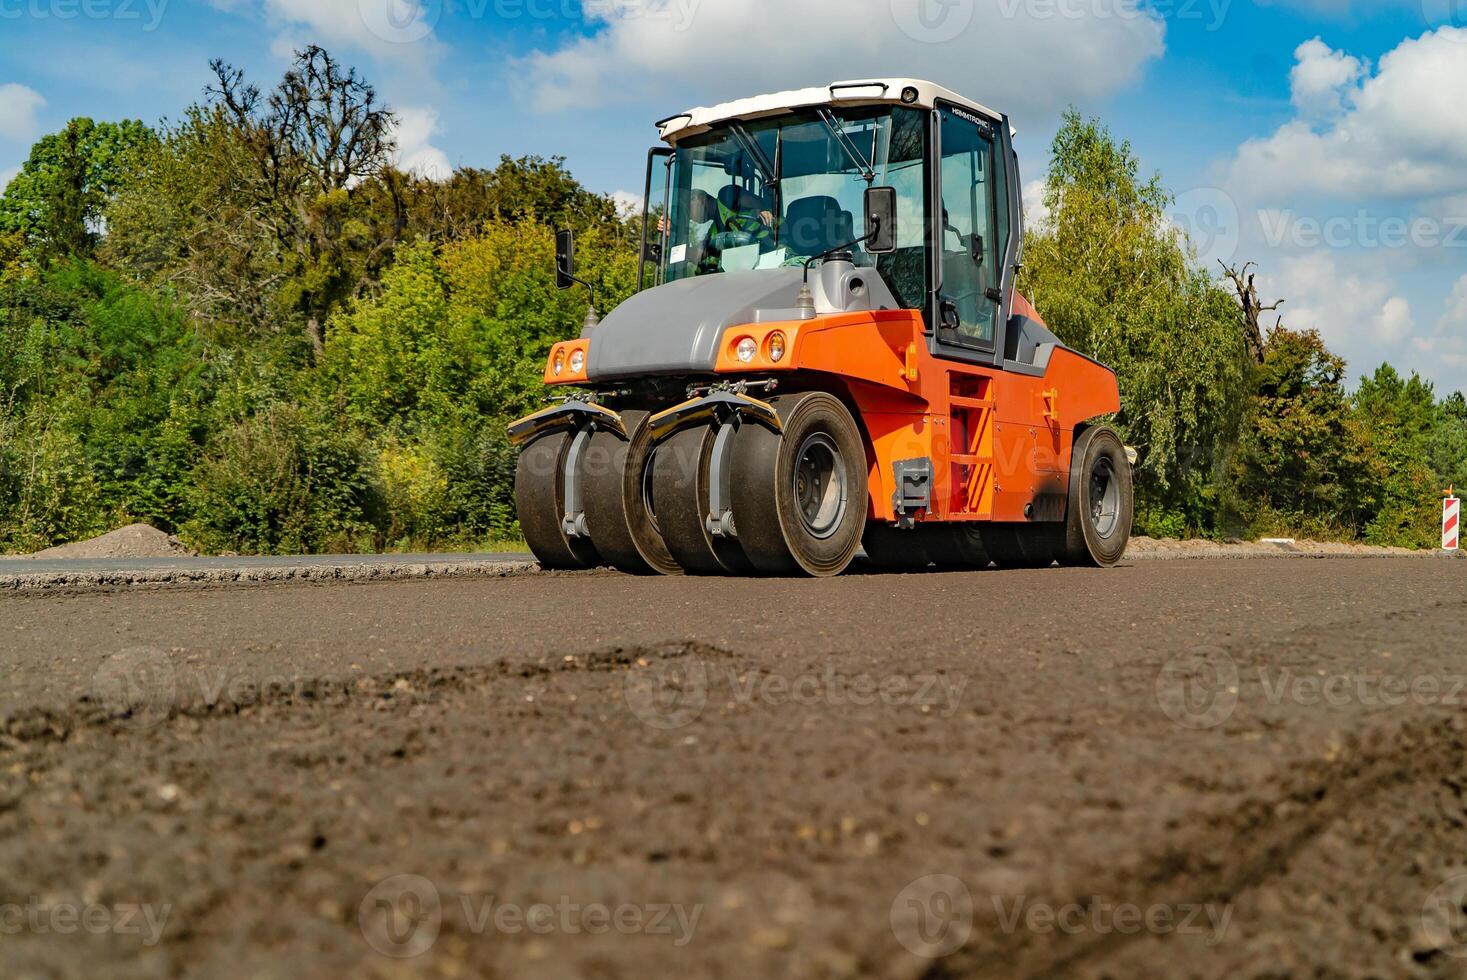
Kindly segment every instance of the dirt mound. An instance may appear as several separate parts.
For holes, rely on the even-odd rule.
[[[123,559],[196,557],[197,553],[188,548],[175,537],[145,524],[134,524],[108,533],[90,540],[56,547],[34,554],[30,558],[51,560],[66,559]]]
[[[1257,541],[1232,540],[1224,542],[1196,539],[1183,540],[1136,537],[1131,540],[1127,553],[1128,557],[1165,558],[1190,558],[1298,556],[1320,557],[1339,556],[1384,557],[1437,557],[1444,553],[1439,552],[1369,546],[1361,544],[1318,542],[1288,539]]]

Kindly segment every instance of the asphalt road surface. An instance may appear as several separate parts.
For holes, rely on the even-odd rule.
[[[1454,977],[1467,974],[1467,643],[1467,563],[1384,559],[1143,562],[1117,569],[849,576],[827,581],[638,579],[603,573],[380,583],[16,594],[0,598],[0,975],[8,978],[943,977],[1083,976]]]

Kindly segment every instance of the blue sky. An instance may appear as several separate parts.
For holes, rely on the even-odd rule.
[[[926,76],[1012,115],[1028,181],[1039,181],[1058,115],[1068,104],[1104,119],[1178,195],[1175,223],[1192,234],[1205,262],[1256,260],[1265,298],[1286,297],[1286,324],[1320,329],[1358,373],[1387,359],[1450,390],[1467,386],[1467,7],[1463,0],[0,0],[0,180],[22,162],[32,139],[74,117],[175,119],[209,82],[208,59],[223,56],[266,84],[277,78],[293,47],[315,40],[362,68],[403,118],[399,138],[404,164],[428,173],[459,165],[491,166],[502,153],[564,155],[580,180],[605,193],[639,189],[652,120],[695,104],[845,78],[885,74]]]

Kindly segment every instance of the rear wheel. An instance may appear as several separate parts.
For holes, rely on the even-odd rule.
[[[643,575],[656,574],[674,575],[682,571],[663,542],[654,514],[651,458],[653,447],[647,424],[648,412],[630,409],[620,415],[629,439],[601,429],[592,435],[582,466],[586,518],[594,547],[604,561],[624,572]]]
[[[1119,436],[1108,426],[1086,429],[1076,440],[1072,455],[1068,509],[1062,560],[1065,564],[1110,567],[1121,561],[1128,544],[1134,517],[1133,481],[1130,464]]]
[[[686,573],[693,575],[753,574],[754,568],[735,539],[710,535],[706,522],[710,512],[710,465],[718,430],[710,425],[679,431],[657,447],[653,467],[653,496],[657,521],[670,555]]]
[[[845,405],[828,393],[812,392],[775,398],[773,402],[784,430],[778,435],[755,423],[741,426],[734,444],[733,516],[739,541],[757,571],[773,575],[834,576],[847,569],[859,547],[866,522],[868,497],[865,447],[855,423]]]
[[[564,476],[566,460],[576,433],[562,431],[545,436],[531,443],[521,451],[516,472],[515,491],[517,510],[522,532],[532,552],[543,567],[549,570],[570,570],[591,568],[600,565],[600,556],[588,538],[566,536],[562,526],[565,510]]]

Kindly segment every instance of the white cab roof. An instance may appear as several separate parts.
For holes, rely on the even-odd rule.
[[[902,78],[882,78],[838,82],[825,86],[786,91],[729,102],[710,107],[697,107],[658,123],[662,139],[673,144],[682,138],[700,134],[717,124],[731,119],[748,120],[780,114],[793,110],[823,105],[845,105],[902,104],[902,93],[908,89],[916,89],[918,99],[908,104],[931,109],[938,100],[956,104],[997,123],[1002,123],[1002,116],[993,110],[928,81]]]

